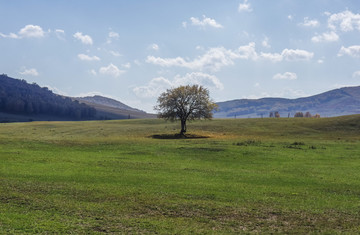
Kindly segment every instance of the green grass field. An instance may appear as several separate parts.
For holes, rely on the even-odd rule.
[[[72,122],[41,122],[0,124],[0,234],[44,234],[59,233],[90,234],[113,233],[158,233],[162,234],[223,233],[360,233],[360,115],[335,118],[312,119],[308,118],[254,119],[233,119],[192,122],[188,124],[189,134],[208,138],[190,138],[184,139],[152,138],[153,135],[166,137],[179,131],[179,123],[165,122],[161,120],[139,120]]]

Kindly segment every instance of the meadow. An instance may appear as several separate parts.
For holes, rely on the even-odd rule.
[[[194,138],[172,139],[173,134],[179,132],[180,124],[153,119],[108,121],[6,123],[0,124],[0,234],[51,234],[71,233],[75,234],[148,233],[170,234],[217,233],[320,233],[327,234],[346,233],[355,234],[360,232],[360,115],[313,119],[309,118],[218,119],[188,123],[188,132]]]

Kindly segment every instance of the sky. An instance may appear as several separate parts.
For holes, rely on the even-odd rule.
[[[80,97],[78,96],[100,95],[116,99],[135,108],[154,113],[153,109],[160,94],[168,89],[183,85],[199,84],[209,89],[211,98],[217,102],[237,99],[271,97],[296,98],[313,95],[340,87],[360,85],[360,1],[356,0],[193,0],[101,0],[52,0],[0,0],[1,19],[0,24],[0,73],[47,87],[57,94]]]

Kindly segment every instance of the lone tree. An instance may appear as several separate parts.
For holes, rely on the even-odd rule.
[[[158,97],[157,104],[154,109],[158,111],[158,117],[161,118],[172,121],[179,120],[181,121],[181,128],[180,135],[184,135],[186,132],[186,120],[202,119],[212,119],[212,111],[218,106],[212,102],[209,96],[209,91],[205,88],[201,86],[197,85],[188,86],[181,86],[176,88],[170,89],[163,93]]]

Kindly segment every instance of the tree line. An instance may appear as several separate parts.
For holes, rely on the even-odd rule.
[[[312,118],[310,117],[315,118],[320,118],[320,115],[319,114],[313,115],[309,112],[306,112],[305,114],[302,112],[296,112],[294,115],[294,117],[301,117]],[[274,118],[272,117],[279,118],[280,116],[280,115],[278,111],[274,111],[276,112],[270,112],[269,115],[270,118]],[[290,113],[288,113],[288,118],[290,117]]]
[[[63,97],[55,94],[52,91],[45,87],[41,87],[35,83],[30,84],[23,80],[11,78],[4,74],[0,75],[0,112],[27,115],[35,115],[39,114],[55,116],[74,119],[78,120],[91,119],[96,116],[96,111],[94,108],[87,105],[71,99],[67,97]]]

